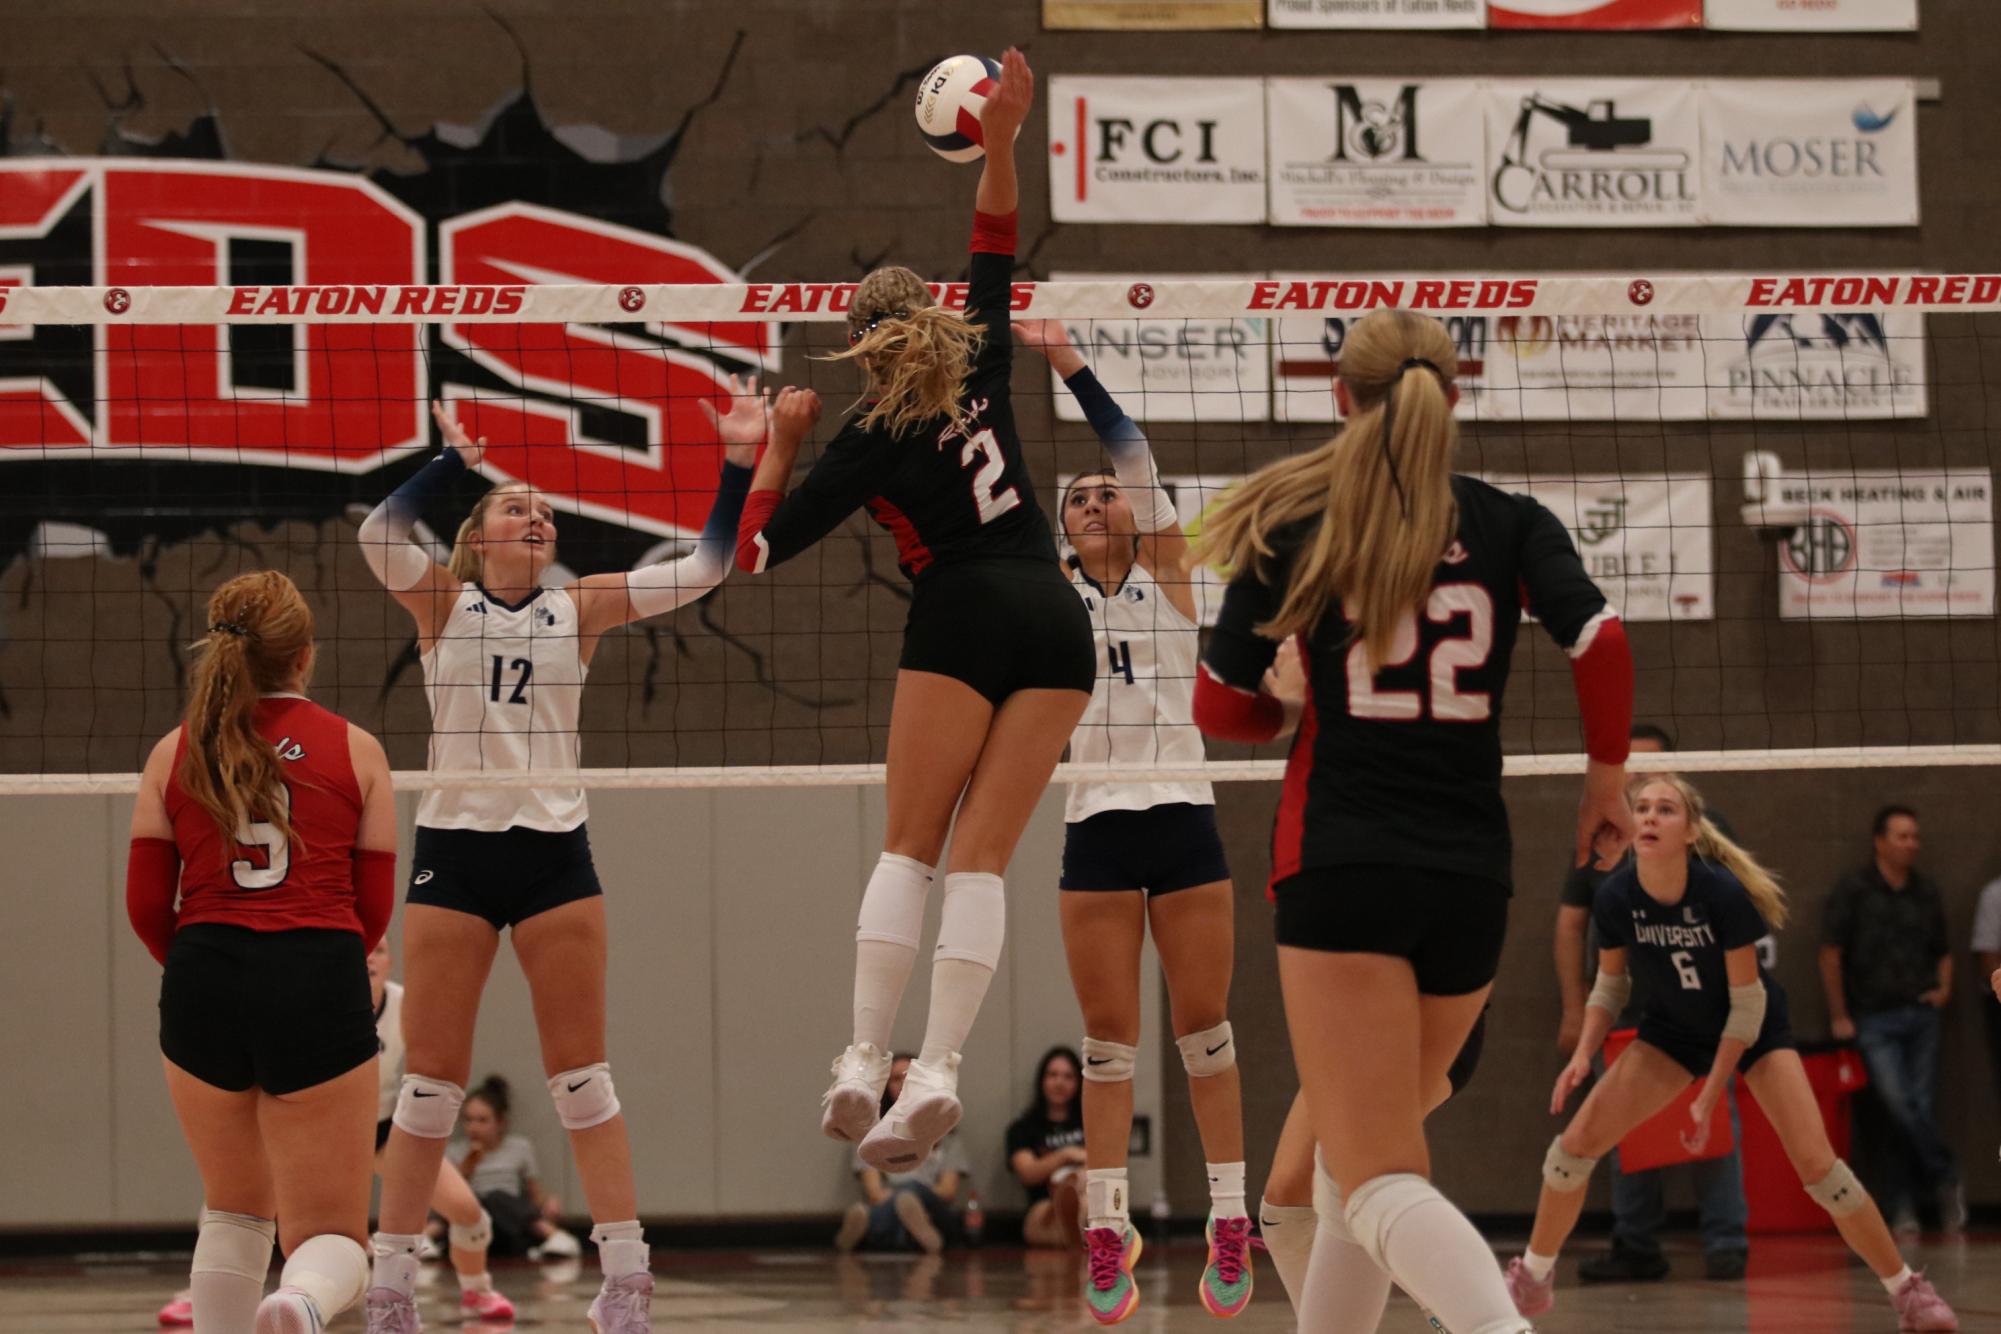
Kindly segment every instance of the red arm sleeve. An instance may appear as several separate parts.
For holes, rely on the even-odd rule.
[[[396,860],[396,853],[356,848],[352,856],[357,912],[360,919],[365,948],[371,952],[385,934],[393,913]]]
[[[765,569],[768,557],[768,547],[763,538],[763,531],[782,499],[781,493],[774,490],[753,490],[744,502],[739,521],[736,554],[737,567],[747,573],[761,573]]]
[[[1589,623],[1570,652],[1574,684],[1579,704],[1588,756],[1601,763],[1623,764],[1629,755],[1635,672],[1629,644],[1621,621],[1607,610]]]
[[[129,847],[126,892],[128,917],[137,935],[155,959],[163,965],[177,925],[176,898],[180,865],[179,849],[172,840],[156,838],[133,838]]]
[[[998,215],[976,211],[972,236],[969,249],[970,253],[985,253],[1013,255],[1016,248],[1018,212]]]
[[[1247,691],[1229,685],[1213,675],[1206,664],[1198,670],[1193,703],[1194,721],[1202,734],[1224,740],[1256,743],[1269,741],[1276,737],[1284,723],[1284,707],[1278,699],[1261,691]]]

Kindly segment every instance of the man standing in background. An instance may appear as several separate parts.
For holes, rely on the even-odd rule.
[[[1920,848],[1919,824],[1913,809],[1893,804],[1879,810],[1873,824],[1874,859],[1837,883],[1825,906],[1819,962],[1835,1039],[1857,1042],[1876,1093],[1909,1152],[1887,1155],[1892,1164],[1908,1159],[1921,1178],[1914,1183],[1899,1169],[1883,1184],[1882,1201],[1900,1229],[1914,1224],[1914,1191],[1936,1198],[1944,1227],[1957,1232],[1966,1222],[1966,1203],[1953,1156],[1936,1124],[1935,1099],[1942,1035],[1942,1011],[1949,999],[1952,965],[1942,898],[1937,887],[1914,869]]]
[[[1666,1277],[1670,1270],[1657,1235],[1665,1220],[1664,1169],[1624,1173],[1615,1147],[1611,1154],[1614,1227],[1610,1249],[1579,1264],[1579,1277],[1588,1282],[1653,1281]],[[1728,1096],[1734,1145],[1726,1156],[1688,1164],[1696,1192],[1705,1257],[1706,1278],[1731,1281],[1744,1275],[1748,1252],[1746,1229],[1748,1214],[1737,1142],[1741,1140],[1734,1090]],[[1555,965],[1564,1006],[1557,1044],[1566,1057],[1572,1053],[1580,1036],[1587,991],[1597,964],[1597,940],[1590,923],[1593,894],[1608,874],[1589,866],[1571,869],[1565,879],[1556,920],[1554,945]],[[1673,750],[1672,738],[1660,727],[1640,723],[1631,729],[1632,752],[1655,753]],[[1615,1027],[1632,1027],[1645,997],[1637,991]],[[1728,824],[1712,809],[1708,817],[1728,834]]]
[[[2001,878],[1986,885],[1978,901],[1970,943],[1977,969],[1976,977],[1989,978],[1991,985],[1983,990],[1979,1001],[1990,1053],[1990,1066],[1997,1082],[1997,1089],[2001,1089]]]

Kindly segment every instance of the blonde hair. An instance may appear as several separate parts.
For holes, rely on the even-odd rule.
[[[1674,788],[1698,834],[1693,849],[1700,858],[1723,866],[1741,882],[1767,926],[1774,932],[1784,927],[1789,917],[1787,898],[1778,878],[1759,864],[1752,854],[1723,833],[1706,815],[1706,805],[1700,791],[1680,775],[1668,771],[1637,774],[1628,784],[1628,800],[1635,800],[1646,787],[1659,782]]]
[[[1457,510],[1450,484],[1456,433],[1449,392],[1458,368],[1454,343],[1440,322],[1404,309],[1375,310],[1349,329],[1341,349],[1339,379],[1349,392],[1351,412],[1341,431],[1319,449],[1267,466],[1224,496],[1203,524],[1194,559],[1232,571],[1270,575],[1274,531],[1299,521],[1318,520],[1297,553],[1279,611],[1255,630],[1275,640],[1313,629],[1336,597],[1375,666],[1387,660],[1397,625],[1427,598],[1437,565],[1457,528]]]
[[[874,399],[858,421],[864,429],[883,428],[893,437],[942,415],[963,431],[968,420],[959,396],[974,359],[984,341],[984,331],[963,316],[935,303],[923,281],[909,268],[891,267],[871,272],[858,287],[847,319],[852,346],[827,360],[856,359],[865,375],[864,396]]]
[[[181,789],[213,818],[225,841],[234,840],[246,824],[259,821],[274,825],[288,844],[295,841],[275,746],[255,731],[255,708],[260,696],[292,685],[301,654],[314,644],[314,620],[310,609],[288,576],[267,570],[236,576],[214,591],[207,605],[207,636],[194,645],[199,653],[184,719],[185,751],[177,776]]]
[[[470,541],[473,534],[482,532],[487,508],[498,496],[533,491],[527,482],[515,481],[497,485],[481,496],[457,530],[448,565],[450,575],[460,583],[479,583],[483,578],[483,547]]]

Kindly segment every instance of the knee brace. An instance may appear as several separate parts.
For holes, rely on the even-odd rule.
[[[1389,1272],[1384,1260],[1384,1242],[1394,1224],[1411,1209],[1441,1198],[1436,1190],[1424,1177],[1409,1173],[1394,1173],[1377,1177],[1360,1185],[1347,1194],[1342,1216],[1352,1240],[1363,1249],[1378,1266]]]
[[[200,1216],[197,1241],[194,1248],[191,1273],[223,1273],[249,1280],[262,1285],[266,1277],[276,1237],[276,1221],[244,1214],[204,1209]]]
[[[1837,1159],[1830,1170],[1819,1182],[1805,1185],[1806,1193],[1833,1217],[1843,1217],[1858,1211],[1868,1203],[1870,1196],[1844,1160]]]
[[[1005,934],[1006,909],[1003,878],[994,874],[962,872],[946,875],[940,925],[933,960],[961,960],[997,970]]]
[[[1544,1166],[1544,1181],[1554,1191],[1565,1193],[1582,1189],[1586,1186],[1598,1160],[1574,1155],[1563,1150],[1560,1135],[1553,1139],[1546,1155]]]
[[[483,1207],[479,1218],[474,1224],[468,1225],[452,1222],[448,1226],[448,1241],[452,1248],[470,1251],[483,1251],[489,1248],[492,1237],[492,1217]]]
[[[1128,1082],[1133,1079],[1136,1064],[1137,1048],[1087,1036],[1082,1043],[1082,1054],[1084,1058],[1083,1078],[1088,1081],[1105,1083]]]
[[[1211,1028],[1179,1037],[1177,1044],[1186,1072],[1192,1078],[1210,1077],[1224,1073],[1235,1065],[1235,1052],[1231,1024],[1226,1019]]]
[[[871,941],[917,950],[922,929],[925,903],[934,875],[933,869],[914,859],[884,852],[868,882],[859,911],[856,940]]]
[[[414,1137],[429,1139],[448,1139],[454,1131],[466,1092],[456,1084],[419,1075],[406,1074],[402,1081],[392,1123]]]
[[[560,1121],[566,1130],[575,1131],[587,1129],[603,1124],[619,1114],[621,1108],[614,1090],[608,1063],[600,1063],[561,1073],[548,1080],[548,1086]]]

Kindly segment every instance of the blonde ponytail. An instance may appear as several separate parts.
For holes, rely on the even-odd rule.
[[[1428,596],[1435,570],[1457,527],[1457,513],[1450,482],[1456,432],[1449,389],[1457,373],[1456,351],[1442,324],[1405,310],[1378,310],[1352,326],[1341,349],[1340,375],[1353,408],[1341,432],[1314,451],[1267,466],[1229,493],[1205,519],[1194,558],[1201,563],[1270,577],[1275,531],[1299,522],[1311,525],[1294,558],[1280,609],[1256,631],[1276,640],[1313,629],[1337,597],[1375,667],[1389,660],[1397,628]]]
[[[260,821],[274,825],[288,844],[294,841],[279,759],[272,744],[255,731],[255,707],[261,695],[282,690],[292,682],[302,654],[313,645],[313,617],[297,588],[283,573],[261,570],[229,580],[212,594],[207,607],[208,635],[194,646],[200,651],[184,718],[185,752],[176,777],[183,791],[212,817],[226,843],[234,841],[246,824]]]
[[[874,400],[858,421],[865,430],[881,426],[894,438],[915,426],[943,415],[962,431],[968,421],[960,393],[984,338],[981,328],[943,306],[931,305],[911,312],[906,318],[885,319],[844,352],[834,354],[828,360],[858,359],[869,379],[864,392]]]

